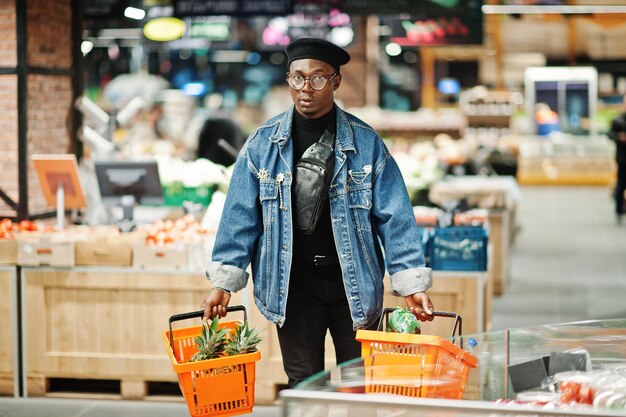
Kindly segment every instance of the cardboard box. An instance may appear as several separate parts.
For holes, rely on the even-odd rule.
[[[13,239],[0,239],[0,265],[15,265],[17,262],[17,257],[18,245],[17,240]]]
[[[74,242],[58,234],[38,234],[27,237],[18,236],[18,243],[17,264],[21,266],[40,266],[44,265],[64,267],[74,266],[75,262],[75,246]]]
[[[132,243],[125,239],[116,236],[111,238],[103,237],[98,237],[92,240],[76,241],[75,246],[75,259],[76,265],[91,266],[132,266],[132,259],[133,247]]]

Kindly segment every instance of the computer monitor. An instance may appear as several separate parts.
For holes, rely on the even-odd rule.
[[[133,220],[133,208],[135,204],[163,204],[164,198],[156,161],[95,161],[95,170],[102,201],[105,205],[120,205],[123,209],[124,220]]]

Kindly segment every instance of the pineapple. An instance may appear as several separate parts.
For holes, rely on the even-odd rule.
[[[228,340],[225,349],[226,354],[230,356],[250,353],[256,351],[257,344],[261,342],[260,331],[256,329],[249,329],[247,321],[242,324],[236,325],[232,331],[231,336]]]
[[[228,330],[224,328],[218,329],[218,317],[216,316],[212,321],[210,325],[203,323],[202,326],[202,331],[200,335],[196,337],[197,352],[190,357],[190,362],[212,359],[218,357],[223,353],[227,343]]]

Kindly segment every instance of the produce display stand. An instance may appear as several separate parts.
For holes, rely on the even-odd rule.
[[[603,135],[592,136],[561,134],[554,136],[545,137],[525,136],[521,138],[520,153],[518,159],[518,169],[517,178],[520,184],[527,185],[568,185],[591,186],[609,186],[614,182],[616,174],[615,153],[615,145],[609,138]]]
[[[282,417],[306,417],[351,416],[366,417],[389,416],[416,417],[448,416],[461,417],[571,417],[575,416],[586,417],[613,417],[626,415],[608,411],[568,410],[543,410],[539,408],[520,405],[502,404],[496,404],[486,401],[474,401],[439,399],[414,398],[385,395],[360,394],[326,391],[298,390],[283,390],[280,394],[282,405]]]
[[[0,315],[3,319],[3,324],[0,328],[0,396],[18,396],[18,390],[19,386],[18,377],[18,332],[17,276],[16,267],[12,266],[0,266]]]
[[[488,271],[443,271],[439,270],[433,271],[433,286],[427,291],[436,309],[446,311],[453,311],[463,317],[465,333],[480,333],[491,329],[491,312],[492,290],[491,285],[494,281],[489,278],[491,272],[488,266]],[[435,320],[431,322],[420,323],[424,333],[444,337],[449,337],[451,330],[450,322]],[[391,307],[404,306],[404,298],[392,294],[389,277],[385,277],[385,291],[383,303],[384,307]]]
[[[452,415],[456,417],[497,416],[626,416],[626,410],[613,410],[581,405],[574,407],[544,407],[527,403],[512,402],[517,396],[509,375],[509,366],[521,364],[556,353],[583,349],[588,351],[592,368],[599,370],[602,366],[626,362],[626,319],[612,319],[547,325],[471,335],[464,333],[463,338],[474,337],[478,343],[472,352],[478,359],[478,367],[471,369],[466,389],[461,400],[417,398],[406,395],[374,394],[365,393],[365,380],[366,370],[362,363],[348,363],[320,375],[315,375],[293,389],[281,391],[282,417],[345,415],[363,417],[387,415],[400,415],[410,417],[423,417],[437,415]],[[459,342],[459,338],[450,338],[451,343]]]
[[[488,218],[489,224],[489,239],[493,248],[492,256],[493,260],[493,283],[492,288],[495,295],[500,295],[504,292],[509,281],[511,268],[510,261],[510,248],[514,241],[516,230],[516,214],[517,206],[521,198],[520,190],[514,177],[501,176],[495,177],[467,176],[449,176],[434,184],[429,191],[429,199],[433,202],[442,206],[449,201],[465,198],[470,206],[489,210]]]
[[[82,382],[99,381],[103,384],[114,384],[116,390],[97,392],[108,398],[142,399],[151,396],[150,386],[161,386],[163,382],[171,382],[174,389],[177,381],[161,339],[160,332],[167,319],[178,312],[196,310],[211,286],[203,271],[151,270],[139,270],[130,268],[94,267],[54,268],[50,267],[30,268],[23,267],[21,273],[23,370],[24,396],[43,396],[68,395],[78,392]],[[51,383],[68,382],[75,381],[76,389],[59,392],[51,388]],[[239,304],[246,291],[232,295],[231,303]]]

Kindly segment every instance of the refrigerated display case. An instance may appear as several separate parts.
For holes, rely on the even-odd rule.
[[[472,336],[478,342],[472,352],[478,359],[477,367],[471,369],[462,398],[458,400],[443,398],[423,398],[414,396],[366,393],[365,385],[372,365],[364,366],[365,360],[357,360],[343,364],[329,371],[315,375],[292,389],[281,391],[283,417],[357,416],[361,417],[404,416],[410,417],[427,416],[561,416],[626,416],[626,408],[614,409],[577,402],[565,404],[559,401],[562,394],[556,389],[554,378],[536,379],[539,386],[516,391],[514,382],[509,372],[516,367],[537,360],[543,363],[556,362],[555,356],[567,353],[583,356],[581,375],[615,368],[618,364],[626,369],[626,319],[612,319],[556,324],[461,336],[449,340],[461,346]],[[455,383],[455,378],[450,379],[440,371],[438,380],[414,378],[410,381],[398,381],[398,385],[448,384]],[[581,362],[571,362],[560,363],[559,372],[552,375],[566,375],[562,370],[569,366],[573,369],[580,368]],[[532,373],[529,367],[524,374]],[[546,375],[550,368],[546,365]]]

